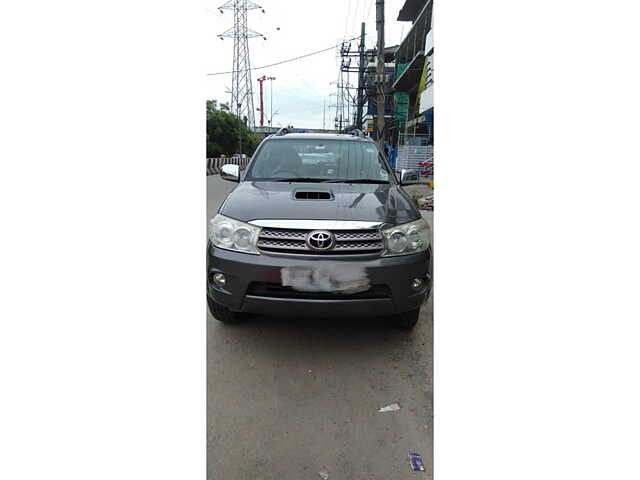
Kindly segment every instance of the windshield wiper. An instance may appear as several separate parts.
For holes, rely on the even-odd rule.
[[[390,183],[386,180],[370,179],[339,179],[337,180],[326,180],[325,183],[348,183],[359,184],[357,183],[364,184],[386,184]]]
[[[295,177],[291,178],[284,178],[270,179],[270,181],[279,182],[323,182],[327,179],[308,177]]]

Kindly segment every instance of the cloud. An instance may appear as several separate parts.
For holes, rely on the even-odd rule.
[[[256,10],[249,12],[249,27],[265,35],[266,41],[257,38],[250,40],[251,64],[254,68],[313,52],[337,44],[344,39],[359,35],[361,21],[366,23],[366,48],[374,47],[376,41],[374,0],[361,0],[357,2],[340,0],[325,0],[321,3],[303,0],[291,3],[280,0],[256,0],[265,10],[265,15]],[[259,91],[257,78],[264,75],[277,77],[273,84],[274,101],[273,108],[280,113],[274,119],[274,125],[291,123],[298,128],[322,128],[323,118],[323,101],[326,101],[326,128],[333,128],[335,109],[329,109],[330,105],[335,105],[335,96],[329,96],[337,90],[331,83],[337,80],[339,72],[338,54],[337,49],[289,63],[252,72],[255,108],[259,107]],[[232,70],[233,39],[219,40],[216,35],[231,27],[232,15],[218,15],[208,3],[209,11],[203,10],[207,26],[207,41],[211,46],[211,54],[203,62],[208,73]],[[407,32],[411,23],[394,21],[405,0],[386,0],[385,5],[386,26],[385,33],[388,45],[397,43],[402,31]],[[225,91],[231,88],[231,75],[206,76],[205,95],[207,99],[216,99],[227,103],[231,96]],[[265,82],[265,113],[270,114],[270,82]],[[357,74],[350,73],[350,83],[357,85]],[[357,49],[357,42],[353,41],[352,49]],[[256,123],[260,114],[256,111]]]

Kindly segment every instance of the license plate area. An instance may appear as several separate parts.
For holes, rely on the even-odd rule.
[[[297,291],[306,292],[333,292],[339,294],[349,294],[367,291],[372,287],[365,267],[357,265],[334,262],[327,262],[317,266],[297,266],[281,268],[281,281],[283,286],[287,286]]]

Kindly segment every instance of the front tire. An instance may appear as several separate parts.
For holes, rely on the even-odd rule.
[[[407,330],[411,329],[418,323],[420,308],[414,310],[396,315],[390,318],[394,327]]]
[[[242,322],[243,318],[242,315],[236,312],[233,312],[226,307],[217,303],[207,296],[207,300],[209,308],[211,315],[219,321],[223,323],[230,324],[236,324]]]

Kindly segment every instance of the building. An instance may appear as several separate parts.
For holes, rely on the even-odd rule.
[[[397,146],[408,145],[433,145],[434,120],[433,109],[433,54],[432,17],[432,0],[406,0],[399,13],[397,20],[405,22],[411,21],[412,25],[409,31],[395,52],[395,65],[394,78],[390,89],[393,95],[395,107],[395,136],[392,143]]]

